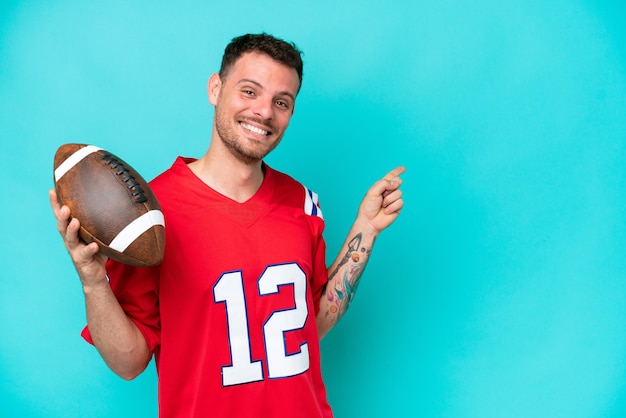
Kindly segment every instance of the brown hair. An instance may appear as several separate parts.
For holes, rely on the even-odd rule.
[[[296,70],[299,77],[300,85],[299,89],[302,84],[303,66],[302,57],[302,53],[294,43],[290,43],[265,33],[259,34],[247,34],[232,39],[225,49],[220,68],[219,74],[222,79],[226,78],[230,69],[233,65],[244,53],[251,52],[257,52],[265,54],[277,61]]]

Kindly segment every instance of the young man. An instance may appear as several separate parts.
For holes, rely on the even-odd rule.
[[[71,219],[67,206],[60,207],[53,190],[49,194],[59,231],[77,269],[84,290],[88,324],[82,335],[94,344],[109,367],[123,378],[132,379],[144,370],[154,354],[159,378],[159,412],[161,417],[250,417],[332,417],[321,375],[319,340],[329,331],[349,305],[377,235],[396,219],[403,205],[399,188],[404,167],[397,167],[370,188],[360,206],[357,217],[335,262],[328,269],[325,262],[324,223],[316,194],[288,176],[267,166],[262,159],[279,144],[289,123],[302,80],[301,53],[295,46],[263,33],[235,38],[226,48],[219,74],[213,74],[208,81],[208,99],[215,108],[213,131],[209,150],[199,159],[178,157],[173,166],[150,183],[160,202],[166,223],[166,244],[163,262],[154,268],[136,268],[105,259],[94,242],[86,246],[78,237],[79,220]]]

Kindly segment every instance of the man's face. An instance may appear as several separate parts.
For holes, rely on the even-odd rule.
[[[236,61],[224,79],[220,79],[215,73],[209,81],[209,100],[215,107],[215,127],[220,138],[226,147],[240,160],[249,163],[260,161],[278,145],[288,125],[294,110],[295,98],[299,88],[299,78],[296,70],[278,62],[264,54],[250,52],[243,55]]]

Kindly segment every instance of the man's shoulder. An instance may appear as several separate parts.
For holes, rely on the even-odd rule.
[[[268,166],[266,166],[267,173],[270,175],[274,182],[278,185],[283,185],[289,187],[303,187],[302,183],[301,183],[293,177],[289,175],[284,172],[274,169]]]
[[[317,193],[305,185],[288,174],[267,168],[272,171],[272,178],[274,179],[276,195],[279,196],[282,202],[288,202],[293,206],[297,206],[303,209],[306,214],[322,219],[323,217]]]
[[[157,189],[163,187],[175,180],[176,178],[181,176],[185,176],[187,171],[191,172],[186,165],[195,159],[178,156],[175,160],[173,164],[167,169],[153,179],[149,183],[152,189]]]

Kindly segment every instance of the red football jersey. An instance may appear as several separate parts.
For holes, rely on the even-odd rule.
[[[264,181],[257,193],[245,203],[238,203],[214,191],[193,174],[186,165],[193,160],[179,157],[171,168],[150,182],[165,216],[166,244],[163,262],[157,267],[137,268],[110,261],[106,264],[111,286],[124,310],[139,327],[154,354],[159,378],[159,414],[164,417],[332,417],[321,375],[320,350],[315,319],[322,291],[327,279],[325,260],[324,223],[316,195],[292,178],[265,165]]]

